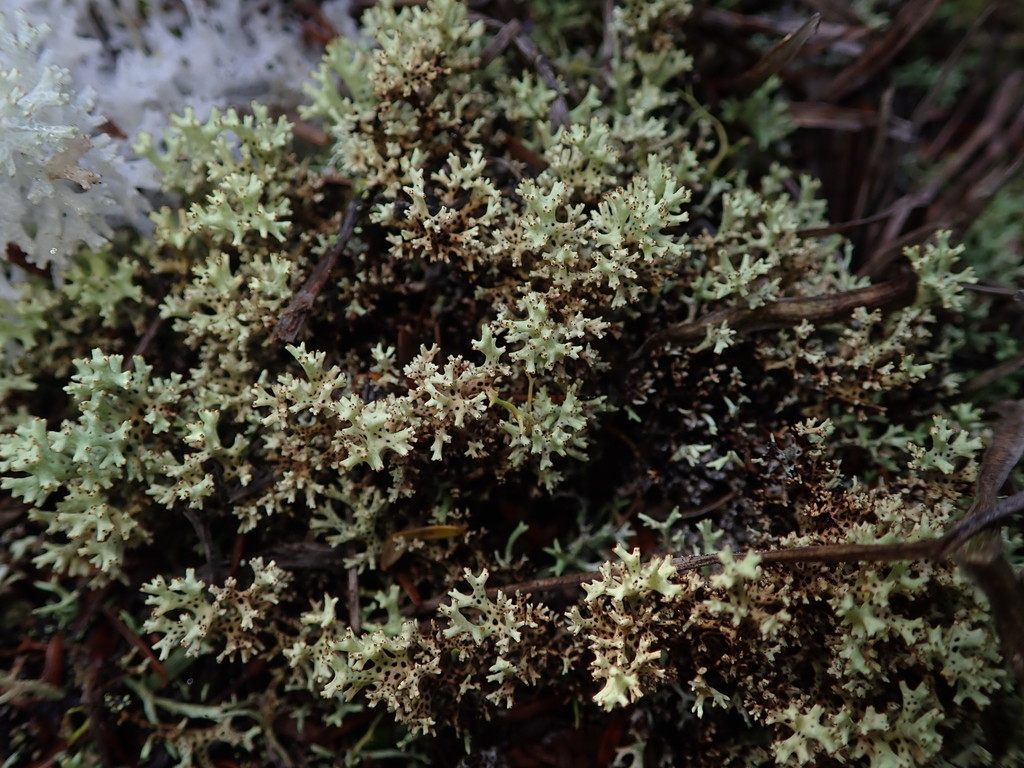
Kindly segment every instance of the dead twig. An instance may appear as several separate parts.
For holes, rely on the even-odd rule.
[[[788,112],[795,125],[801,128],[816,128],[848,132],[856,132],[871,128],[883,130],[889,139],[904,142],[911,142],[916,136],[915,128],[910,121],[889,115],[884,120],[882,114],[876,110],[841,106],[824,102],[796,102],[789,105]]]
[[[707,28],[724,30],[732,34],[751,35],[749,34],[789,35],[797,31],[805,22],[795,19],[779,19],[743,14],[712,7],[703,7],[695,12],[695,18],[700,25]],[[859,21],[851,24],[819,22],[814,41],[814,49],[826,48],[847,56],[857,56],[863,53],[864,46],[860,39],[870,34],[872,30]]]
[[[160,688],[169,685],[169,678],[166,669],[153,650],[138,634],[133,631],[108,607],[104,606],[100,610],[110,624],[128,643],[134,647],[149,661],[150,667],[159,677],[161,681]]]
[[[892,103],[895,90],[891,85],[882,95],[879,106],[877,124],[875,134],[865,165],[865,173],[861,176],[854,202],[852,216],[856,219],[863,218],[871,200],[879,191],[883,197],[891,186],[889,182],[890,174],[886,172],[887,163],[883,153],[887,145],[888,132],[886,127],[892,117]]]
[[[135,357],[144,355],[152,343],[164,322],[164,319],[157,314],[149,324],[146,330],[133,351],[132,355],[125,360],[123,369],[127,371],[134,370],[134,361]]]
[[[650,338],[629,358],[634,361],[656,345],[668,342],[687,344],[702,340],[710,327],[727,324],[730,329],[744,334],[758,331],[796,326],[805,320],[817,323],[835,322],[844,318],[858,307],[875,308],[891,306],[911,298],[916,285],[915,279],[907,275],[883,283],[824,296],[779,299],[756,308],[732,307],[715,310],[694,321],[673,325]]]
[[[888,30],[862,53],[856,60],[840,73],[820,91],[818,98],[830,101],[839,101],[868,82],[885,68],[896,56],[917,34],[939,6],[942,0],[911,0],[904,4],[893,20]]]
[[[955,48],[945,60],[938,76],[926,94],[915,108],[910,118],[915,128],[915,133],[927,121],[939,95],[946,86],[950,77],[960,62],[970,42],[991,15],[998,5],[998,1],[992,0],[977,17],[962,37]]]
[[[354,231],[356,223],[365,203],[363,198],[355,197],[346,208],[336,241],[326,251],[320,261],[303,286],[295,295],[283,313],[274,331],[273,336],[288,342],[294,342],[311,308],[324,287],[339,258]]]
[[[873,563],[918,560],[942,561],[952,556],[970,573],[988,597],[1007,659],[1018,680],[1024,680],[1024,586],[1005,556],[998,533],[992,530],[1000,521],[1024,511],[1024,491],[997,502],[996,497],[1012,470],[1024,455],[1024,402],[1005,402],[993,409],[1000,415],[991,444],[983,457],[975,487],[975,498],[967,515],[938,538],[912,542],[877,544],[839,544],[750,551],[766,565],[837,564],[867,562]],[[600,570],[523,582],[486,590],[492,599],[499,594],[534,594],[569,590],[601,577]],[[677,572],[682,573],[722,564],[719,554],[674,557],[671,562]],[[406,609],[407,614],[430,614],[443,604],[447,596],[440,596]]]
[[[949,181],[955,176],[962,174],[970,159],[1004,129],[1008,116],[1017,114],[1024,75],[1023,71],[1015,71],[1003,82],[992,101],[990,108],[984,119],[956,151],[945,162],[938,173],[922,188],[903,196],[891,206],[892,214],[873,252],[859,269],[858,274],[872,276],[880,274],[888,265],[894,256],[899,254],[904,246],[919,242],[936,230],[948,225],[948,221],[934,220],[903,236],[898,235],[912,212],[918,208],[932,204]]]
[[[983,459],[976,484],[975,499],[965,518],[943,537],[940,558],[956,553],[957,559],[986,595],[993,613],[1006,658],[1018,681],[1024,681],[1024,586],[1006,557],[1001,536],[993,526],[1024,508],[1024,492],[1016,494],[996,504],[997,495],[1024,453],[1024,402],[1009,401],[992,408],[1000,417],[996,424],[992,442]]]
[[[958,524],[942,537],[920,541],[882,544],[843,544],[796,547],[771,550],[749,550],[739,556],[756,555],[763,564],[788,565],[815,564],[835,564],[869,562],[894,562],[916,560],[941,560],[955,553],[960,546],[972,536],[1003,519],[1024,510],[1024,491],[1006,499],[967,523]],[[557,592],[576,587],[601,577],[600,570],[521,582],[488,589],[487,594],[492,598],[500,594],[531,594]],[[678,572],[683,573],[722,564],[718,552],[704,555],[680,556],[672,559],[672,565]],[[406,614],[423,614],[432,612],[447,600],[447,595],[424,601],[413,610],[405,609]]]
[[[1013,468],[1018,464],[1024,452],[1024,402],[1008,401],[994,406],[992,410],[1000,417],[996,423],[991,445],[983,457],[975,487],[975,499],[965,518],[943,538],[947,541],[941,554],[944,558],[963,545],[966,541],[1008,515],[1016,512],[1013,499],[1020,497],[1024,502],[1024,494],[1017,494],[997,504],[995,499]]]
[[[980,373],[964,385],[964,392],[971,392],[976,391],[996,381],[1009,375],[1024,366],[1024,354],[1020,354],[993,367]]]
[[[220,554],[214,541],[208,521],[196,509],[184,508],[183,513],[198,535],[206,560],[207,575],[210,583],[219,585],[223,583],[224,576]]]
[[[355,565],[350,565],[347,569],[347,604],[349,625],[353,633],[357,635],[362,632],[359,593],[359,582],[358,571]],[[351,560],[356,553],[354,542],[349,541],[345,546],[345,555]],[[352,511],[346,510],[346,521],[351,527],[354,517]]]
[[[1012,124],[994,136],[977,159],[957,177],[957,188],[966,188],[964,192],[955,189],[931,205],[926,214],[929,219],[957,219],[970,222],[984,208],[1000,188],[1018,175],[1024,161],[1024,110],[1017,115]],[[1008,164],[1000,165],[1001,160],[1012,154],[1013,158]]]
[[[820,227],[803,229],[796,231],[797,236],[804,238],[811,237],[819,237],[831,234],[847,231],[868,225],[884,219],[890,215],[890,211],[887,210],[865,217]]]
[[[268,560],[272,559],[281,567],[288,570],[296,570],[319,569],[330,571],[337,571],[343,569],[344,555],[339,549],[323,543],[303,541],[305,542],[284,543],[266,550],[262,555]]]
[[[554,67],[524,30],[520,21],[515,19],[503,24],[492,18],[471,13],[471,17],[483,19],[489,27],[497,27],[497,32],[485,48],[479,60],[479,66],[483,68],[512,44],[516,48],[545,84],[549,88],[556,94],[549,109],[549,120],[554,127],[566,127],[570,126],[569,110],[564,91],[564,86],[555,73]]]
[[[858,14],[857,10],[842,0],[802,0],[803,4],[811,7],[823,14],[837,19],[846,24],[856,26],[861,25],[865,25],[865,20]]]
[[[741,96],[752,92],[772,76],[779,73],[789,65],[808,41],[816,34],[821,22],[821,13],[816,13],[796,30],[787,35],[762,56],[760,60],[748,71],[726,84],[726,89]]]

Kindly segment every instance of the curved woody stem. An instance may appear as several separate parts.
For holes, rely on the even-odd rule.
[[[793,547],[767,550],[751,550],[747,553],[759,556],[763,565],[829,564],[921,560],[942,561],[954,556],[978,584],[989,599],[1008,662],[1018,680],[1024,681],[1024,585],[1005,556],[999,534],[994,527],[1006,518],[1024,511],[1024,491],[997,502],[995,497],[1024,453],[1024,402],[1013,401],[1000,404],[993,409],[999,414],[991,445],[983,457],[975,487],[975,499],[966,516],[950,527],[943,536],[919,541],[877,544],[845,544]],[[486,594],[493,599],[499,594],[534,594],[564,592],[601,577],[599,570],[521,582],[488,589]],[[679,574],[721,564],[720,554],[673,557],[672,564]],[[425,601],[404,613],[424,616],[435,611],[448,599],[446,595]]]

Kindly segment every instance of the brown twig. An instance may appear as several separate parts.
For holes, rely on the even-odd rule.
[[[972,506],[972,511],[939,540],[941,544],[937,552],[938,557],[947,557],[952,555],[974,537],[983,532],[995,526],[1004,519],[1018,514],[1024,510],[1024,492],[1019,492],[987,508],[980,507],[976,509]]]
[[[940,556],[947,556],[978,534],[1005,517],[1016,513],[1024,504],[1024,492],[996,503],[997,496],[1013,468],[1018,464],[1024,452],[1024,402],[1008,401],[994,406],[992,410],[1000,416],[996,424],[991,445],[984,455],[976,482],[974,502],[963,520],[942,538],[945,542]]]
[[[507,594],[524,594],[547,593],[565,590],[577,587],[584,583],[600,577],[599,571],[570,574],[521,582],[505,586],[487,589],[486,594],[493,599],[502,593]],[[422,602],[415,606],[408,606],[402,610],[404,615],[426,615],[434,612],[450,598],[445,594]],[[715,554],[707,565],[715,564],[719,561]]]
[[[981,283],[975,283],[961,282],[960,286],[966,290],[978,293],[1009,297],[1018,302],[1024,301],[1024,289],[999,286],[986,285]]]
[[[159,677],[161,681],[160,688],[169,685],[169,678],[166,669],[153,650],[140,636],[129,628],[109,607],[103,606],[101,611],[107,620],[122,637],[148,659],[151,668]]]
[[[143,335],[139,340],[131,356],[126,359],[124,363],[124,370],[134,370],[134,361],[135,357],[144,355],[153,341],[164,322],[164,318],[158,315],[156,315],[149,324]]]
[[[350,565],[347,569],[347,601],[349,625],[353,633],[357,635],[362,632],[359,593],[359,580],[358,571],[355,565]],[[351,560],[355,554],[355,544],[351,541],[346,543],[345,550],[346,556]],[[346,521],[349,526],[353,525],[354,516],[352,510],[346,510]]]
[[[976,391],[996,381],[1009,375],[1024,366],[1024,352],[991,368],[982,372],[977,375],[964,385],[964,391],[969,392]]]
[[[223,583],[223,570],[220,556],[207,520],[196,509],[184,508],[183,513],[198,535],[207,562],[206,566],[210,583],[219,585]]]
[[[870,128],[883,129],[887,138],[908,143],[916,137],[914,126],[906,119],[890,116],[885,121],[878,110],[840,106],[824,102],[794,102],[789,105],[788,110],[789,116],[796,126],[802,128],[819,128],[837,131],[855,132]]]
[[[299,542],[281,544],[266,550],[263,554],[264,558],[274,560],[280,567],[291,570],[321,569],[336,572],[343,569],[344,554],[337,548],[320,542],[303,541]]]
[[[993,408],[1001,417],[996,424],[991,445],[986,452],[979,470],[974,501],[965,518],[944,536],[940,557],[957,552],[957,559],[987,596],[994,616],[1006,658],[1018,681],[1024,681],[1024,586],[1006,557],[1001,537],[994,526],[1010,515],[1018,514],[1024,507],[1024,491],[996,503],[997,495],[1024,453],[1024,402],[1008,401]]]
[[[997,503],[996,496],[1012,470],[1024,454],[1024,402],[1006,402],[995,409],[1002,417],[997,424],[992,443],[983,458],[975,488],[975,499],[966,517],[952,527],[940,538],[911,542],[876,544],[846,544],[794,547],[771,550],[756,550],[745,554],[756,554],[764,565],[830,564],[922,560],[941,561],[954,555],[975,579],[989,598],[1007,659],[1019,680],[1024,679],[1024,586],[1005,557],[998,535],[989,529],[1008,517],[1024,511],[1024,491]],[[499,594],[534,594],[571,589],[601,577],[599,570],[518,583],[486,590],[492,599]],[[721,564],[720,554],[675,557],[671,561],[677,572],[683,573]],[[404,613],[421,615],[435,612],[448,596],[440,596],[407,608]]]
[[[533,41],[526,33],[520,21],[516,19],[503,23],[488,16],[472,13],[470,18],[481,19],[489,27],[498,31],[485,48],[479,60],[479,66],[484,67],[504,51],[512,43],[545,84],[549,88],[556,94],[549,109],[549,120],[554,127],[567,127],[570,123],[569,110],[564,91],[566,87],[559,79],[552,64]],[[578,94],[570,93],[574,100],[578,100]]]
[[[795,19],[776,19],[753,15],[746,15],[714,7],[700,7],[695,12],[694,17],[700,26],[727,31],[733,34],[751,35],[749,34],[789,35],[798,30],[805,22]],[[872,32],[869,28],[857,22],[851,24],[841,23],[820,22],[814,40],[814,48],[827,48],[847,56],[857,56],[863,52],[864,46],[859,40]]]
[[[987,143],[984,153],[958,177],[959,187],[966,188],[966,192],[958,193],[958,189],[937,200],[927,211],[927,217],[937,219],[956,219],[969,222],[973,220],[1005,184],[1017,177],[1024,163],[1024,111],[1021,111],[1010,126],[1002,130]],[[1017,148],[1010,163],[999,165],[1008,154],[1011,148]]]
[[[1024,491],[999,503],[982,515],[971,519],[970,524],[959,523],[943,537],[913,542],[878,544],[843,544],[796,547],[768,550],[749,550],[740,556],[757,555],[763,564],[775,565],[828,564],[868,562],[894,562],[914,560],[941,560],[955,553],[969,538],[1006,517],[1024,511]],[[500,594],[533,594],[560,591],[576,587],[601,577],[600,570],[521,582],[488,589],[487,594],[492,598]],[[722,564],[718,552],[704,555],[680,556],[672,559],[672,565],[680,574]],[[403,613],[420,615],[433,612],[447,600],[447,594],[427,600],[413,610],[407,609]]]
[[[955,138],[969,132],[967,121],[984,109],[984,100],[991,90],[992,85],[987,78],[978,78],[970,87],[965,95],[958,100],[955,108],[945,119],[933,139],[919,147],[919,158],[922,163],[931,163],[942,154],[948,151]]]
[[[599,51],[599,68],[604,75],[606,81],[610,81],[611,66],[618,46],[615,34],[614,18],[616,5],[614,0],[601,0],[602,39]]]
[[[821,13],[840,20],[845,24],[854,25],[864,25],[865,21],[853,7],[848,3],[843,0],[803,0],[803,4],[812,7]]]
[[[718,509],[727,504],[738,496],[740,492],[733,490],[699,507],[689,509],[680,513],[677,519],[682,520],[694,519],[705,515]]]
[[[1016,113],[1019,102],[1021,86],[1024,81],[1024,72],[1016,71],[1006,78],[998,90],[984,119],[956,151],[946,160],[941,169],[923,188],[903,196],[891,206],[892,214],[874,251],[860,268],[857,274],[872,276],[880,274],[904,245],[919,242],[934,231],[949,225],[939,220],[930,221],[912,233],[898,236],[907,220],[915,209],[932,204],[949,180],[962,173],[970,158],[1003,129],[1009,115]]]
[[[364,198],[356,197],[347,205],[336,241],[329,247],[301,289],[297,292],[283,313],[274,331],[274,336],[288,342],[294,341],[316,299],[323,289],[340,256],[354,231],[356,223],[365,203]]]
[[[819,563],[828,564],[863,562],[889,562],[934,558],[939,550],[941,538],[923,541],[892,544],[844,544],[797,547],[772,550],[752,550],[742,553],[742,557],[752,554],[759,556],[764,564],[794,565]],[[591,571],[528,581],[487,589],[486,594],[492,599],[501,594],[509,595],[550,593],[575,588],[601,577],[601,571]],[[673,557],[671,563],[678,573],[684,573],[722,564],[719,553]],[[431,613],[447,601],[447,594],[423,601],[421,605],[404,609],[406,615],[423,615]]]
[[[521,34],[522,26],[518,20],[513,19],[500,27],[484,48],[477,62],[477,66],[481,69],[485,68],[507,49],[517,34]]]
[[[820,227],[797,230],[796,235],[802,238],[817,237],[847,231],[868,225],[887,218],[891,213],[887,210],[865,217]]]
[[[830,101],[839,101],[868,82],[886,67],[889,63],[917,34],[939,6],[942,0],[911,0],[904,4],[894,18],[888,30],[872,44],[851,64],[821,90],[820,98],[824,98]]]
[[[728,90],[739,95],[745,95],[752,92],[772,76],[779,73],[789,65],[808,41],[816,34],[821,21],[821,13],[815,13],[797,29],[787,35],[762,56],[748,71],[726,84]]]
[[[732,307],[715,310],[694,321],[675,324],[657,334],[644,343],[630,359],[637,359],[654,346],[666,342],[686,344],[702,340],[710,327],[726,323],[730,329],[743,334],[758,331],[796,326],[804,320],[819,323],[835,322],[844,318],[858,307],[875,308],[894,305],[911,297],[916,285],[914,279],[907,275],[886,282],[825,296],[780,299],[753,309],[742,307]]]
[[[969,43],[981,28],[998,5],[998,0],[993,0],[986,7],[975,19],[960,40],[954,49],[944,61],[938,76],[928,91],[915,108],[910,119],[914,125],[916,132],[926,122],[940,94],[945,88],[950,77],[960,63]]]
[[[874,197],[873,192],[878,192],[877,186],[881,186],[882,195],[892,186],[889,182],[889,174],[885,172],[887,163],[883,155],[887,145],[888,133],[887,127],[892,117],[892,104],[895,88],[891,86],[884,91],[880,100],[875,135],[864,166],[865,170],[860,179],[851,216],[855,219],[863,218],[868,208],[869,201]]]

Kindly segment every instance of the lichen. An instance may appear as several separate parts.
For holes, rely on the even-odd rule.
[[[136,136],[135,146],[163,175],[151,238],[126,231],[70,255],[61,281],[26,274],[20,297],[3,298],[0,471],[17,513],[3,533],[0,586],[41,600],[29,645],[47,637],[94,637],[87,702],[117,702],[120,714],[61,747],[67,760],[95,758],[106,727],[142,762],[165,745],[180,765],[232,758],[319,766],[421,749],[439,764],[461,749],[508,748],[507,728],[525,711],[552,713],[553,729],[629,727],[623,757],[661,740],[665,765],[970,765],[997,755],[984,723],[1011,692],[985,600],[950,562],[776,563],[766,553],[783,548],[910,542],[940,537],[968,508],[987,431],[958,374],[956,317],[968,315],[977,270],[945,232],[907,248],[893,276],[873,281],[857,272],[854,246],[830,230],[819,182],[792,169],[782,81],[721,99],[702,72],[690,4],[665,1],[616,3],[601,20],[587,4],[535,3],[536,30],[487,22],[454,0],[398,8],[385,2],[362,15],[363,37],[334,39],[305,89],[310,100],[295,126],[266,107],[176,116],[164,136]],[[58,691],[30,664],[3,673],[18,690]],[[683,567],[687,556],[712,553],[700,568]],[[25,720],[14,704],[2,716]]]

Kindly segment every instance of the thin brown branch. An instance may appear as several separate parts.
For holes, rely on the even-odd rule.
[[[739,491],[730,491],[722,496],[698,507],[689,509],[680,513],[678,519],[682,520],[698,518],[716,510],[727,504],[739,495]]]
[[[804,22],[796,19],[776,19],[752,15],[746,15],[714,7],[701,7],[695,13],[695,18],[701,26],[736,34],[748,35],[752,34],[789,35],[799,29]],[[820,22],[814,40],[814,48],[828,48],[834,52],[849,56],[858,56],[864,51],[864,45],[860,40],[873,31],[859,23],[851,24]]]
[[[1006,498],[992,506],[970,515],[962,520],[939,540],[942,544],[939,550],[939,556],[944,557],[952,555],[974,537],[986,530],[995,526],[1006,518],[1016,515],[1024,511],[1024,492],[1020,492]]]
[[[965,537],[959,525],[944,537],[913,542],[877,544],[842,544],[795,547],[770,550],[749,550],[736,556],[743,557],[752,554],[759,556],[763,565],[835,564],[867,562],[895,562],[913,560],[940,560],[949,556],[971,536],[1000,520],[1024,509],[1024,492],[1002,502],[984,515],[976,519]],[[488,597],[494,598],[499,594],[536,594],[560,591],[576,587],[600,577],[600,571],[591,571],[516,583],[487,590]],[[703,555],[679,556],[672,559],[672,564],[678,572],[683,573],[721,564],[721,556],[717,553]],[[421,615],[433,612],[448,599],[446,595],[430,599],[404,613]]]
[[[488,597],[494,600],[499,594],[522,595],[548,593],[562,591],[578,587],[584,583],[597,579],[601,575],[599,571],[592,571],[526,581],[500,587],[490,588],[485,591]],[[449,600],[449,596],[446,594],[423,601],[418,605],[409,605],[401,612],[405,615],[426,615],[434,612]],[[717,555],[713,555],[707,565],[718,563]]]
[[[153,650],[137,633],[132,630],[108,607],[104,606],[101,610],[104,616],[114,628],[128,643],[134,647],[149,661],[150,669],[157,674],[161,681],[161,688],[169,685],[169,679],[166,669]]]
[[[884,130],[887,138],[908,143],[916,137],[914,127],[907,119],[891,116],[884,122],[879,111],[871,109],[840,106],[825,102],[794,102],[788,106],[789,117],[798,128],[818,128],[836,131],[855,132],[871,128],[879,128]]]
[[[349,626],[354,634],[360,634],[362,630],[359,594],[359,581],[358,570],[353,564],[347,568],[347,597]],[[355,554],[355,544],[350,541],[345,546],[346,556],[351,560]],[[349,526],[353,525],[354,513],[349,509],[346,513],[346,521]]]
[[[983,458],[978,477],[974,502],[964,519],[943,537],[941,555],[956,552],[958,561],[986,594],[995,619],[1005,656],[1018,681],[1024,681],[1024,586],[1006,557],[1001,536],[994,527],[1008,516],[1017,514],[1024,509],[1024,493],[1018,493],[996,504],[998,493],[1024,453],[1024,402],[1008,401],[993,408],[1001,417],[996,423],[991,445]]]
[[[742,307],[732,307],[715,310],[697,320],[673,325],[646,341],[630,359],[636,359],[654,346],[667,342],[687,344],[705,339],[708,328],[726,323],[731,330],[744,334],[758,331],[796,326],[804,320],[817,323],[835,322],[843,319],[859,306],[871,309],[895,305],[911,298],[916,287],[914,279],[907,275],[886,282],[825,296],[780,299],[753,309]]]
[[[477,62],[477,66],[481,69],[485,68],[507,49],[512,42],[516,35],[520,34],[522,30],[522,25],[517,19],[513,19],[500,27],[484,48]]]
[[[901,252],[903,246],[922,241],[921,232],[931,233],[949,224],[941,221],[931,221],[914,231],[914,237],[899,234],[913,211],[918,208],[932,204],[949,181],[963,172],[971,157],[1003,130],[1009,116],[1017,113],[1024,73],[1016,70],[1002,84],[994,97],[984,119],[956,151],[946,160],[938,173],[921,189],[906,194],[891,206],[892,214],[878,243],[875,250],[858,270],[858,274],[870,276],[881,274],[895,256]]]
[[[970,131],[967,121],[984,109],[984,100],[991,90],[992,85],[987,78],[979,78],[973,82],[965,95],[959,99],[954,110],[947,115],[934,138],[924,144],[918,152],[921,163],[932,163],[940,156],[948,151],[956,137],[965,135]]]
[[[602,73],[610,74],[610,68],[615,55],[617,44],[614,32],[615,0],[601,0],[602,4],[602,41],[599,50],[599,65]]]
[[[334,572],[344,569],[344,555],[338,548],[318,542],[305,541],[280,544],[263,552],[263,556],[268,560],[273,559],[280,567],[290,570],[297,570],[318,569]]]
[[[999,4],[997,0],[993,0],[986,7],[975,19],[948,57],[946,57],[938,76],[926,94],[914,109],[911,120],[917,131],[927,121],[932,110],[939,97],[947,85],[949,79],[960,63],[969,43],[988,19]]]
[[[831,101],[839,101],[868,82],[882,71],[893,59],[918,33],[940,5],[941,0],[910,0],[905,2],[894,18],[888,30],[872,44],[851,64],[822,89],[819,97]]]
[[[549,122],[556,128],[569,126],[571,122],[569,115],[569,110],[564,93],[564,87],[556,75],[553,67],[534,42],[524,32],[514,36],[514,43],[520,52],[534,68],[541,79],[556,95],[549,108]]]
[[[498,29],[482,53],[478,65],[484,67],[511,45],[515,47],[544,83],[556,94],[549,109],[549,120],[554,127],[566,127],[570,124],[569,109],[564,93],[566,86],[557,76],[552,64],[528,35],[519,21],[515,19],[503,24],[495,19],[478,14],[471,14],[471,18],[482,19],[489,28]]]
[[[891,186],[889,182],[890,174],[885,172],[888,164],[883,156],[887,141],[887,127],[892,115],[892,104],[895,88],[891,85],[881,96],[878,113],[878,120],[872,145],[865,163],[865,171],[861,177],[854,203],[852,214],[853,218],[858,219],[864,216],[870,200],[874,197],[873,192],[880,192],[884,195]]]
[[[982,372],[977,375],[964,385],[964,391],[969,392],[976,391],[1011,374],[1024,366],[1024,353],[1016,356]]]
[[[356,197],[347,205],[336,241],[329,247],[304,285],[295,295],[283,313],[274,331],[274,336],[289,342],[294,342],[310,310],[324,287],[340,256],[354,231],[356,223],[365,201],[360,197]]]
[[[189,508],[184,508],[183,514],[193,527],[199,538],[206,560],[207,577],[210,583],[219,585],[223,583],[224,576],[219,551],[213,539],[212,533],[207,520],[199,511]]]
[[[1024,511],[1024,491],[997,503],[996,494],[1024,453],[1024,402],[1006,402],[994,409],[1001,415],[991,444],[983,459],[975,489],[975,500],[968,515],[939,538],[910,542],[875,544],[841,544],[784,548],[771,550],[754,550],[743,555],[756,554],[763,565],[831,564],[920,560],[942,561],[955,553],[989,597],[1008,660],[1020,680],[1024,676],[1024,587],[999,548],[992,547],[992,539],[999,540],[988,530],[1007,517]],[[486,590],[492,600],[499,594],[540,594],[571,589],[601,577],[599,570],[517,583]],[[683,573],[721,564],[720,554],[675,557],[671,561],[677,572]],[[404,609],[405,615],[425,615],[435,611],[448,599],[445,594]]]
[[[858,219],[854,219],[821,227],[802,229],[796,231],[797,236],[804,238],[813,237],[819,237],[831,234],[847,231],[865,226],[872,223],[886,219],[890,214],[889,210]]]
[[[1020,163],[1024,148],[1024,111],[1019,111],[1012,123],[1003,127],[983,144],[973,162],[956,175],[956,185],[933,203],[927,213],[930,218],[951,218],[966,210],[971,219],[987,204],[991,197],[1011,176],[1015,176]],[[1008,165],[1005,161],[1008,157],[1015,157]]]
[[[780,72],[793,61],[803,47],[816,33],[821,22],[821,13],[815,13],[796,30],[787,35],[762,56],[760,60],[746,72],[726,85],[727,89],[739,95],[749,94],[775,74]]]
[[[849,25],[865,25],[865,21],[851,5],[843,0],[802,0],[803,4],[815,9],[824,15],[838,19],[842,22]]]
[[[986,285],[981,283],[976,283],[960,282],[961,287],[968,291],[985,294],[1009,297],[1018,302],[1024,301],[1024,289],[999,286]]]
[[[961,563],[988,598],[1005,658],[1019,684],[1024,684],[1024,585],[1003,552],[999,551],[997,556],[988,555],[979,559],[961,558]]]
[[[149,324],[143,335],[139,340],[131,356],[126,359],[124,363],[124,370],[134,370],[134,360],[136,356],[143,356],[149,348],[163,324],[165,319],[160,316],[156,315]]]
[[[1004,401],[989,409],[999,417],[995,424],[992,442],[983,457],[976,482],[975,499],[968,516],[981,514],[982,510],[995,506],[998,495],[1013,469],[1024,455],[1024,401]]]
[[[736,555],[741,558],[751,554],[759,556],[763,564],[781,565],[854,563],[859,562],[890,562],[936,558],[942,539],[933,539],[924,541],[892,544],[842,544],[787,548],[774,550],[750,550]],[[499,595],[534,594],[557,592],[578,587],[585,583],[600,578],[600,571],[590,571],[522,582],[487,589],[486,593],[492,600]],[[722,564],[719,553],[673,557],[671,563],[678,573],[684,573]],[[446,594],[422,602],[419,606],[410,606],[402,611],[407,615],[424,615],[434,612],[449,599]]]

